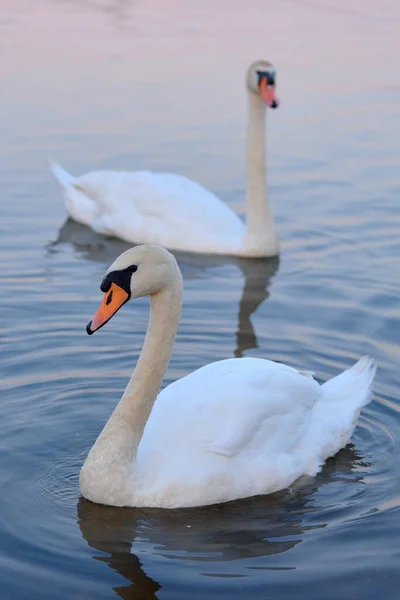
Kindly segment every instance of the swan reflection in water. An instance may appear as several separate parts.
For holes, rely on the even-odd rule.
[[[184,279],[195,279],[201,276],[205,269],[231,264],[237,266],[243,274],[244,280],[244,285],[239,305],[238,322],[236,333],[236,347],[234,351],[234,357],[241,357],[246,350],[258,347],[258,341],[250,317],[269,296],[269,287],[273,276],[277,273],[279,266],[279,257],[270,258],[246,259],[235,257],[211,255],[192,254],[173,251],[183,275]],[[123,252],[133,246],[116,238],[107,238],[98,234],[86,226],[77,223],[68,218],[59,231],[58,238],[47,247],[48,252],[54,253],[59,245],[68,243],[87,260],[104,263],[108,266]]]
[[[303,479],[287,490],[269,496],[255,497],[207,507],[169,510],[120,508],[97,505],[80,497],[77,506],[77,519],[82,536],[90,547],[97,551],[91,558],[106,564],[126,580],[126,584],[113,588],[116,595],[125,600],[142,598],[148,600],[157,598],[156,593],[163,585],[146,573],[145,566],[152,565],[151,573],[158,572],[160,581],[168,580],[171,587],[171,570],[177,571],[177,560],[181,568],[185,569],[185,564],[191,563],[191,577],[204,577],[218,566],[218,573],[230,571],[229,562],[235,561],[235,575],[252,577],[252,559],[265,558],[262,565],[257,561],[256,570],[296,569],[295,559],[287,557],[286,564],[273,562],[272,556],[281,555],[302,542],[306,531],[308,536],[312,530],[326,527],[326,523],[312,524],[307,521],[307,514],[315,516],[319,510],[316,494],[319,488],[332,482],[353,483],[363,478],[356,473],[360,466],[366,466],[351,443],[333,458],[328,460],[321,473],[314,479]],[[174,585],[180,586],[179,577]],[[193,566],[197,573],[193,576]]]

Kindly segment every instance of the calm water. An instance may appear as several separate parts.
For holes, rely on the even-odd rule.
[[[1,599],[179,599],[194,598],[314,600],[398,598],[400,521],[399,286],[400,117],[399,50],[400,6],[395,0],[210,1],[158,0],[2,0],[0,23],[1,122],[0,153],[1,358],[0,591]],[[96,337],[88,338],[84,327],[100,301],[99,283],[106,267],[125,246],[66,220],[60,193],[44,164],[49,154],[75,173],[97,166],[172,170],[193,177],[217,192],[240,214],[244,208],[244,163],[245,103],[242,73],[249,62],[260,57],[276,62],[281,109],[268,114],[269,181],[271,197],[282,240],[280,261],[247,261],[178,255],[185,279],[185,302],[179,336],[167,376],[166,384],[212,360],[241,355],[266,357],[313,370],[323,381],[368,352],[379,361],[375,400],[363,412],[351,443],[314,479],[279,494],[209,508],[171,511],[115,509],[93,505],[79,497],[78,474],[82,461],[123,390],[139,353],[147,323],[148,302],[136,301]]]

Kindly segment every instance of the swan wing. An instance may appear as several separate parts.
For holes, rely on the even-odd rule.
[[[158,397],[145,431],[143,449],[146,449],[146,440],[164,438],[167,447],[178,446],[178,453],[187,445],[195,454],[205,453],[233,458],[243,453],[254,453],[260,455],[289,452],[296,443],[307,425],[310,413],[321,394],[321,388],[309,373],[304,374],[286,365],[266,360],[253,358],[225,360],[210,364],[181,379],[164,389]]]
[[[53,162],[52,167],[53,172],[63,188],[68,212],[73,219],[90,226],[97,232],[119,238],[132,243],[153,243],[176,249],[206,252],[234,252],[240,246],[244,232],[244,225],[237,215],[219,198],[199,184],[183,176],[166,173],[157,173],[146,171],[129,172],[125,171],[92,171],[75,179]]]

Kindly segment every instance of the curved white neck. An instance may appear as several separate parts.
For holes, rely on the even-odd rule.
[[[134,372],[120,401],[91,449],[81,473],[81,485],[84,470],[95,470],[104,476],[105,471],[112,470],[116,473],[122,469],[131,469],[133,465],[144,429],[157,396],[170,359],[180,318],[183,286],[181,273],[176,266],[166,287],[151,296],[149,323],[143,347]],[[121,480],[121,489],[125,482]],[[85,497],[91,497],[89,493]]]
[[[266,136],[265,131],[266,109],[261,97],[248,90],[248,124],[246,158],[246,175],[247,181],[246,204],[246,232],[244,242],[244,246],[248,255],[277,254],[279,250],[279,241],[268,199],[266,183]]]
[[[171,357],[181,313],[182,301],[182,278],[178,272],[167,286],[157,293],[152,295],[150,301],[150,314],[149,323],[143,347],[135,369],[124,393],[115,411],[128,425],[132,433],[133,443],[130,449],[134,460],[146,424],[159,391]]]

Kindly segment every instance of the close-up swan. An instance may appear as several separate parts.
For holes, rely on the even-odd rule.
[[[71,218],[103,234],[116,237],[131,243],[145,243],[158,244],[174,250],[253,257],[276,256],[279,252],[279,240],[268,199],[266,183],[265,118],[266,106],[273,108],[279,106],[275,93],[275,69],[269,61],[257,61],[248,68],[246,75],[246,86],[248,98],[248,121],[246,163],[246,224],[223,201],[196,182],[177,174],[142,171],[93,171],[78,177],[73,177],[57,164],[50,160],[50,166],[63,191],[67,211]]]
[[[142,350],[133,374],[121,399],[89,453],[80,473],[80,486],[83,497],[98,503],[117,506],[178,507],[207,505],[277,491],[290,485],[302,475],[315,475],[321,468],[325,460],[347,444],[355,427],[361,408],[371,400],[371,390],[376,368],[372,358],[363,357],[352,367],[322,385],[314,380],[311,373],[259,358],[233,358],[211,363],[176,381],[159,392],[172,352],[181,312],[183,288],[181,272],[173,255],[159,246],[143,245],[125,251],[109,267],[101,284],[104,297],[101,306],[87,326],[87,333],[92,334],[106,323],[128,300],[150,295],[150,319]]]

